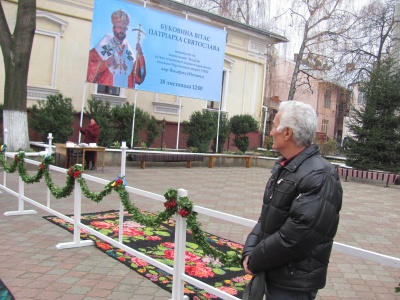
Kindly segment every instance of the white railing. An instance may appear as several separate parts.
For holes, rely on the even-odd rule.
[[[4,185],[0,185],[0,188],[18,197],[18,210],[14,211],[5,212],[4,216],[11,216],[31,214],[36,214],[36,210],[24,210],[24,203],[26,202],[31,204],[74,225],[73,241],[69,242],[56,244],[56,249],[63,249],[95,245],[92,240],[81,240],[80,233],[82,229],[102,240],[122,250],[131,255],[139,258],[168,273],[173,275],[172,300],[176,300],[189,299],[184,294],[184,281],[196,287],[204,290],[222,299],[233,300],[240,300],[238,298],[185,274],[186,223],[186,219],[177,214],[175,217],[175,244],[174,267],[168,266],[129,247],[122,242],[124,208],[121,202],[119,208],[119,236],[117,241],[86,225],[81,223],[82,193],[79,182],[75,178],[75,186],[73,194],[74,204],[74,217],[71,218],[66,215],[51,208],[50,194],[50,190],[47,188],[47,204],[44,205],[26,196],[24,190],[25,184],[19,175],[18,178],[18,191],[14,191],[6,186],[6,177],[7,173],[4,170]],[[255,221],[224,213],[212,210],[199,206],[194,206],[193,210],[198,213],[222,220],[249,227],[253,227],[256,223]],[[129,194],[160,202],[165,202],[164,196],[139,189],[126,185],[125,189]],[[91,181],[103,186],[108,185],[110,181],[99,178],[82,173],[82,177],[87,181]],[[121,174],[125,174],[125,169],[126,149],[122,148],[121,167]],[[49,168],[51,172],[59,172],[65,174],[67,170],[50,164]],[[34,165],[39,167],[41,162],[26,158],[25,163]],[[187,191],[183,189],[178,189],[178,197],[183,197],[187,196]],[[16,153],[6,153],[6,157],[13,158]]]
[[[26,196],[25,197],[24,183],[19,175],[18,184],[18,192],[7,187],[6,182],[6,174],[5,170],[3,183],[0,188],[18,197],[18,210],[4,213],[5,216],[11,216],[38,213],[34,210],[24,210],[24,203],[27,202],[70,223],[74,224],[74,230],[73,241],[68,243],[61,243],[56,245],[57,249],[62,249],[94,245],[93,241],[85,240],[81,240],[80,235],[80,229],[83,229],[100,239],[105,241],[116,247],[153,265],[173,275],[172,300],[177,300],[188,299],[183,292],[184,282],[189,283],[214,295],[222,299],[233,300],[237,300],[240,298],[235,297],[185,274],[186,220],[179,215],[176,215],[174,269],[133,249],[123,244],[122,240],[123,218],[124,207],[121,202],[119,208],[119,240],[117,241],[81,223],[81,203],[82,193],[79,182],[75,178],[74,201],[74,217],[73,219],[51,208],[50,192],[47,188],[47,204],[44,205]],[[374,261],[383,265],[400,268],[400,258],[393,257],[335,242],[333,249],[336,251]],[[194,206],[193,210],[199,214],[204,215],[248,227],[253,227],[256,223],[256,221],[232,215],[198,206]],[[156,201],[165,202],[164,196],[128,186],[124,188],[131,194],[144,197]],[[104,186],[110,183],[110,181],[99,178],[82,173],[82,178],[88,181],[92,181]],[[127,147],[121,147],[121,175],[125,173],[126,153]],[[50,171],[66,173],[66,169],[50,165]],[[28,164],[39,166],[41,162],[29,159],[23,160]],[[178,197],[182,197],[187,196],[187,191],[179,188],[178,193]],[[16,153],[5,153],[6,157],[13,158]],[[49,143],[51,146],[51,135],[49,135]]]

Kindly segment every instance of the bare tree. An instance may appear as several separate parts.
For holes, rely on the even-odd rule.
[[[396,4],[394,15],[394,20],[393,33],[392,44],[393,50],[392,54],[394,59],[400,64],[400,3],[399,0]]]
[[[268,24],[268,18],[269,4],[271,0],[257,0],[253,1],[249,0],[184,0],[183,3],[190,5],[215,13],[224,17],[257,27],[265,28],[270,27],[266,24]]]
[[[341,52],[341,60],[336,64],[342,68],[342,72],[336,72],[340,77],[344,76],[344,69],[352,77],[347,79],[351,82],[359,82],[369,78],[373,69],[380,66],[383,60],[389,56],[395,44],[392,36],[395,23],[394,18],[395,4],[397,0],[379,0],[373,1],[363,7],[357,13],[357,21],[348,33],[345,40],[347,42]]]
[[[308,84],[310,78],[316,76],[316,71],[329,71],[335,62],[335,49],[342,37],[349,29],[352,25],[352,14],[347,11],[342,9],[343,0],[316,0],[312,1],[306,0],[295,0],[290,11],[292,18],[297,30],[302,34],[300,41],[300,46],[295,59],[295,65],[290,85],[288,99],[294,99],[296,89],[299,85]],[[298,76],[300,72],[304,74],[302,81],[298,80]]]
[[[27,120],[27,84],[30,58],[36,26],[36,0],[25,0],[23,1],[18,1],[18,7],[14,32],[11,34],[4,12],[2,3],[0,0],[0,44],[4,60],[5,72],[4,97],[3,118],[3,128],[7,128],[9,133],[7,144],[9,150],[14,151],[20,149],[25,150],[29,149],[28,121]]]

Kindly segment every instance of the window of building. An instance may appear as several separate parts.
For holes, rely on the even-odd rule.
[[[341,91],[338,95],[337,103],[338,107],[338,115],[339,117],[343,117],[345,113],[345,111],[347,106],[346,95],[344,91]]]
[[[228,56],[225,56],[224,61],[224,67],[222,77],[221,95],[220,102],[214,101],[207,101],[205,105],[205,109],[216,110],[221,109],[221,111],[226,111],[227,109],[227,104],[228,100],[227,98],[229,87],[229,81],[230,73],[236,61],[232,58]]]
[[[324,107],[326,108],[330,108],[331,106],[331,91],[332,90],[328,89],[325,91],[324,100]]]
[[[219,104],[221,103],[214,101],[207,101],[207,109],[216,110],[220,109],[219,108]]]
[[[32,47],[28,77],[27,98],[33,100],[45,100],[50,95],[54,95],[59,92],[56,80],[58,71],[57,70],[59,53],[60,51],[60,41],[68,24],[69,23],[47,12],[42,12],[40,11],[36,13],[36,26],[35,35]]]
[[[364,103],[364,94],[361,90],[360,87],[358,90],[359,94],[358,92],[357,102],[359,105],[363,105]]]
[[[97,93],[99,94],[103,94],[116,96],[120,96],[120,89],[119,87],[111,86],[107,86],[99,84],[97,86]]]
[[[341,103],[340,101],[338,108],[339,108],[338,111],[338,116],[342,117],[343,116],[344,116],[346,111],[347,105],[347,103],[343,101]]]
[[[321,132],[326,133],[327,133],[328,129],[328,122],[330,121],[326,120],[322,120]]]
[[[125,95],[125,89],[123,88],[112,86],[108,86],[97,84],[96,84],[93,91],[92,95],[94,99],[100,100],[104,102],[108,102],[109,103],[111,107],[124,104],[127,100],[127,98]]]
[[[226,86],[225,79],[227,71],[225,69],[223,72],[222,79],[221,96],[221,100],[220,98],[221,103],[220,102],[212,101],[207,101],[207,109],[214,110],[219,110],[221,104],[221,109],[221,110],[225,111],[226,103],[224,103],[224,95]]]

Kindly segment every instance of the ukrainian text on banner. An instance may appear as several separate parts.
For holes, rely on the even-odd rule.
[[[94,5],[87,77],[87,81],[104,85],[123,87],[214,101],[220,101],[226,38],[226,31],[153,10],[120,0],[95,0]]]

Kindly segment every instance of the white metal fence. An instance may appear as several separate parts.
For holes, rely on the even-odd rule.
[[[4,171],[3,183],[0,188],[10,193],[18,198],[18,210],[4,213],[7,216],[30,214],[36,213],[36,210],[25,210],[24,205],[25,202],[29,203],[74,225],[74,232],[72,242],[56,244],[57,249],[62,249],[87,246],[95,244],[90,240],[81,240],[80,235],[80,229],[83,229],[100,239],[105,241],[118,248],[151,264],[164,271],[173,275],[172,300],[188,299],[184,294],[184,281],[223,299],[232,300],[237,300],[240,298],[235,297],[185,274],[186,223],[185,219],[178,214],[176,215],[175,238],[175,246],[174,267],[172,268],[123,244],[122,234],[123,232],[123,222],[124,208],[121,202],[119,208],[119,237],[118,241],[112,239],[98,231],[81,223],[81,205],[82,193],[80,185],[75,178],[74,201],[74,218],[71,218],[66,215],[51,208],[51,193],[47,188],[47,203],[44,205],[33,199],[25,195],[25,184],[19,175],[18,184],[18,191],[13,190],[7,186],[7,173]],[[391,267],[400,268],[400,259],[335,242],[334,245],[334,250],[380,263]],[[198,206],[194,206],[193,210],[200,214],[248,227],[253,227],[256,223],[255,221]],[[141,196],[152,201],[165,202],[164,196],[135,188],[127,185],[125,188],[128,193],[133,196]],[[110,183],[110,181],[99,178],[82,173],[82,178],[104,186]],[[125,174],[126,147],[121,148],[121,174]],[[51,172],[59,172],[65,174],[66,169],[51,165],[49,167]],[[25,163],[38,166],[42,163],[31,159],[24,159]],[[183,197],[187,196],[187,191],[179,188],[178,193],[178,197]],[[5,153],[6,157],[13,158],[16,153]],[[51,147],[51,138],[49,143]]]
[[[80,185],[75,178],[75,187],[73,192],[74,206],[73,218],[51,208],[51,195],[50,190],[47,190],[47,204],[44,205],[26,195],[25,194],[25,183],[18,175],[18,191],[13,190],[7,186],[7,174],[4,170],[3,184],[0,188],[10,193],[18,198],[18,210],[4,213],[5,216],[12,216],[38,213],[34,210],[27,210],[23,207],[25,202],[29,203],[34,206],[60,218],[74,225],[73,241],[69,242],[56,244],[56,249],[63,249],[94,245],[93,240],[82,240],[80,236],[81,229],[82,229],[102,240],[124,251],[129,254],[141,259],[168,273],[173,275],[172,300],[188,299],[184,294],[184,281],[196,287],[204,290],[223,299],[234,300],[238,300],[238,298],[185,274],[186,223],[186,219],[177,214],[175,217],[176,222],[175,227],[175,244],[174,267],[172,268],[158,261],[139,252],[123,243],[123,224],[124,208],[121,202],[119,206],[119,237],[117,241],[86,225],[81,223],[81,208],[82,193]],[[205,208],[200,206],[194,206],[193,210],[198,213],[218,219],[249,227],[253,227],[256,222],[251,220]],[[126,185],[125,189],[131,196],[140,196],[152,201],[165,202],[164,196],[139,189]],[[99,178],[82,173],[82,177],[87,181],[91,181],[103,186],[108,185],[110,181]],[[121,150],[121,174],[125,174],[125,160],[126,156],[125,149]],[[51,172],[59,172],[65,174],[67,170],[50,164],[49,168]],[[41,162],[26,158],[23,162],[39,167]],[[183,189],[178,189],[178,197],[183,197],[187,196],[187,191]],[[6,157],[13,158],[16,153],[6,153]]]

